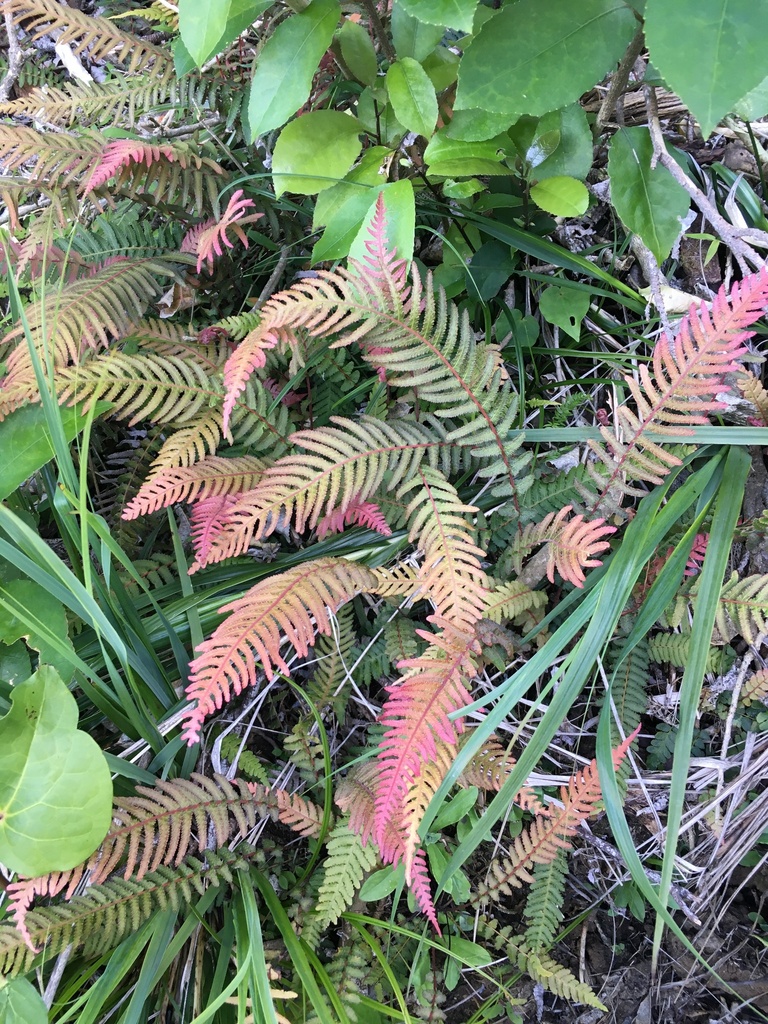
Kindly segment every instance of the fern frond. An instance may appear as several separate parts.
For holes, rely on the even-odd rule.
[[[245,747],[241,747],[241,737],[231,732],[222,737],[220,747],[222,757],[232,764],[237,760],[237,772],[249,780],[258,782],[267,788],[269,784],[269,779],[265,767],[255,754]]]
[[[456,744],[438,740],[435,745],[435,755],[431,760],[422,762],[419,773],[413,778],[404,797],[402,813],[399,825],[403,835],[402,844],[402,857],[406,870],[406,880],[410,883],[414,857],[420,842],[418,832],[429,804],[442,783],[456,758],[458,751]]]
[[[768,392],[759,379],[749,372],[738,376],[737,386],[744,397],[751,402],[758,414],[758,425],[768,425]]]
[[[203,264],[207,262],[209,274],[213,269],[215,256],[221,256],[223,252],[222,243],[231,249],[235,246],[226,233],[228,229],[232,230],[246,249],[250,246],[241,225],[258,219],[264,214],[258,213],[243,217],[245,210],[255,205],[252,200],[241,198],[244,190],[238,189],[232,196],[226,209],[218,220],[214,218],[207,221],[190,230],[185,236],[181,245],[181,252],[190,252],[197,255],[197,274],[201,271]]]
[[[685,435],[688,426],[707,423],[706,414],[725,407],[713,397],[723,389],[725,374],[739,370],[738,360],[746,354],[744,343],[754,333],[745,329],[761,316],[768,301],[768,269],[759,272],[734,285],[729,295],[722,287],[715,299],[710,313],[705,305],[693,306],[681,323],[676,338],[664,335],[654,348],[651,365],[640,365],[637,378],[624,377],[638,411],[623,405],[616,410],[619,431],[615,433],[605,426],[600,429],[605,443],[588,442],[598,461],[589,470],[598,495],[586,487],[582,492],[593,513],[604,503],[615,506],[609,492],[633,494],[643,493],[626,481],[657,484],[681,461],[653,438],[667,427]]]
[[[121,30],[114,21],[106,18],[88,16],[75,8],[64,8],[55,0],[5,0],[4,8],[18,20],[24,19],[24,30],[36,39],[54,31],[58,44],[70,44],[78,54],[87,48],[92,60],[118,59],[131,72],[142,70],[158,79],[173,76],[173,63],[167,51]]]
[[[248,334],[257,329],[261,321],[261,315],[259,311],[254,310],[244,312],[237,315],[226,317],[216,322],[215,326],[226,331],[235,342],[242,341]]]
[[[303,780],[311,786],[316,785],[324,776],[325,764],[322,740],[313,728],[315,724],[314,717],[299,719],[284,742],[284,749],[289,756],[289,760],[298,770]]]
[[[288,667],[280,654],[281,643],[287,638],[300,656],[306,656],[317,635],[332,633],[330,614],[357,594],[375,589],[375,576],[362,565],[341,559],[328,558],[311,561],[261,581],[242,597],[220,609],[220,614],[231,614],[198,649],[198,655],[192,663],[187,697],[196,703],[186,714],[184,735],[189,743],[196,742],[204,719],[231,696],[256,683],[258,670],[257,656],[267,678],[271,680],[276,669],[290,675]]]
[[[212,496],[196,501],[193,505],[190,512],[190,531],[195,557],[203,559],[207,557],[216,538],[229,523],[229,511],[239,498],[241,492],[235,492]]]
[[[477,922],[478,933],[497,950],[504,952],[517,969],[528,973],[530,977],[545,989],[562,998],[588,1005],[604,1011],[606,1007],[599,1001],[587,984],[578,981],[569,970],[556,962],[544,952],[531,950],[524,937],[513,934],[511,925],[500,927],[497,920],[480,917]]]
[[[743,685],[740,696],[740,703],[744,706],[749,706],[753,703],[768,702],[768,669],[761,669],[750,675]]]
[[[12,915],[20,932],[27,937],[26,917],[35,896],[55,896],[63,892],[68,900],[85,878],[90,885],[99,885],[121,867],[123,880],[140,879],[162,865],[177,866],[193,850],[207,850],[211,836],[217,848],[223,846],[235,830],[245,834],[257,821],[257,807],[252,789],[238,780],[230,782],[220,775],[212,779],[200,774],[193,774],[190,779],[158,780],[154,787],[138,786],[134,797],[116,798],[114,802],[111,827],[101,845],[88,860],[70,870],[11,883],[7,891]]]
[[[105,142],[96,135],[82,132],[77,135],[41,133],[34,129],[15,125],[0,124],[0,160],[6,173],[21,170],[29,184],[42,184],[59,189],[65,188],[86,173],[101,154]]]
[[[439,634],[424,634],[431,644],[422,656],[403,661],[399,666],[405,672],[396,683],[386,688],[389,694],[379,717],[386,730],[379,749],[379,777],[376,798],[376,815],[374,835],[385,862],[398,862],[404,849],[392,846],[388,828],[394,823],[399,827],[403,819],[404,800],[426,764],[437,757],[437,740],[453,745],[463,728],[461,720],[450,720],[450,713],[467,704],[471,698],[465,684],[477,672],[474,658],[479,650],[474,634],[462,634],[455,630],[447,630]]]
[[[424,457],[437,460],[442,446],[427,429],[416,422],[403,420],[390,424],[364,417],[359,421],[334,418],[335,426],[295,432],[291,437],[291,443],[304,449],[306,453],[284,456],[266,471],[256,488],[246,494],[232,511],[232,525],[218,541],[208,561],[217,561],[243,553],[254,540],[262,540],[276,527],[278,515],[283,511],[299,533],[316,526],[321,518],[335,511],[345,514],[350,504],[368,500],[390,474],[387,485],[390,489],[415,470]]]
[[[111,82],[85,84],[78,82],[67,82],[60,88],[49,87],[33,88],[13,101],[0,105],[0,114],[12,117],[24,116],[61,125],[85,124],[92,123],[98,125],[114,124],[123,116],[131,126],[138,116],[164,104],[177,92],[173,76],[162,74],[158,76],[127,76]]]
[[[648,639],[648,655],[655,663],[672,665],[678,668],[685,668],[690,660],[690,651],[691,637],[690,633],[658,633]],[[732,666],[735,655],[733,651],[726,647],[711,646],[708,652],[705,671],[709,673],[724,674]]]
[[[317,926],[324,928],[337,922],[342,913],[350,907],[366,873],[372,870],[378,862],[378,851],[373,843],[363,846],[359,835],[350,830],[348,820],[341,820],[334,828],[329,836],[322,880],[319,889],[315,913],[318,919]]]
[[[458,782],[463,787],[473,786],[484,790],[499,791],[516,764],[516,759],[512,757],[507,747],[493,734],[472,758],[459,777]],[[548,812],[535,793],[529,786],[523,785],[514,797],[514,802],[524,809],[540,815],[547,815]],[[467,742],[472,734],[468,733],[466,737]],[[461,745],[465,742],[462,736]]]
[[[350,604],[341,607],[336,616],[336,628],[332,636],[320,636],[315,647],[316,660],[312,676],[306,687],[307,697],[316,710],[321,713],[330,707],[338,720],[342,719],[349,693],[347,669],[354,663],[353,648],[357,638],[353,608]]]
[[[542,591],[535,591],[519,580],[512,580],[501,584],[495,583],[487,597],[483,615],[494,622],[500,624],[513,619],[527,611],[541,609],[547,604],[547,595]]]
[[[547,817],[538,817],[513,841],[511,857],[494,859],[489,866],[489,879],[481,885],[473,896],[473,902],[477,903],[489,897],[497,901],[501,894],[511,895],[513,889],[534,881],[532,870],[536,864],[549,864],[557,855],[559,850],[568,850],[571,845],[570,839],[582,821],[590,816],[601,797],[597,763],[594,759],[584,770],[576,773],[567,786],[561,787],[562,808],[553,807]],[[618,770],[637,733],[635,731],[613,751],[613,769]]]
[[[550,582],[554,582],[554,573],[556,569],[563,579],[577,587],[582,587],[585,580],[584,569],[603,564],[593,556],[611,546],[602,538],[615,531],[615,527],[607,525],[603,519],[596,519],[585,523],[583,515],[577,515],[568,521],[568,516],[573,510],[571,506],[566,506],[557,513],[550,513],[540,523],[527,525],[512,543],[508,557],[512,557],[517,571],[521,571],[523,558],[543,542],[548,544],[547,576]]]
[[[713,643],[728,643],[734,636],[741,635],[749,644],[756,644],[758,636],[768,633],[768,575],[754,575],[739,579],[739,573],[734,572],[729,580],[725,582],[722,588],[716,614],[716,625],[719,636],[713,635]]]
[[[341,533],[349,525],[358,525],[375,531],[384,536],[392,536],[392,531],[377,504],[370,502],[353,501],[344,512],[336,510],[323,517],[318,524],[317,531],[318,539],[323,540],[329,533]]]
[[[206,851],[204,862],[191,856],[175,866],[161,865],[141,878],[115,879],[89,888],[85,894],[72,896],[67,903],[31,911],[26,919],[26,934],[7,924],[0,924],[0,973],[9,976],[26,973],[34,961],[37,947],[44,948],[49,959],[70,946],[88,957],[99,955],[139,928],[153,913],[168,908],[177,910],[205,892],[208,887],[233,883],[237,870],[248,867],[248,861],[257,851],[242,844],[237,850]]]
[[[553,944],[559,927],[563,920],[563,903],[565,887],[565,879],[568,869],[565,853],[561,849],[549,863],[535,865],[533,874],[534,879],[526,899],[524,914],[527,925],[525,933],[526,944],[531,951],[548,951]]]
[[[279,820],[290,827],[304,837],[312,838],[320,834],[324,814],[323,807],[316,804],[295,793],[289,793],[285,790],[278,789],[270,791],[276,800],[279,812]]]
[[[405,263],[387,250],[383,199],[379,196],[367,246],[368,256],[360,264],[351,259],[349,268],[321,272],[272,297],[262,309],[262,325],[241,346],[226,365],[225,425],[232,407],[259,361],[264,342],[293,344],[292,337],[298,329],[313,338],[335,337],[334,347],[357,343],[370,363],[385,372],[390,385],[417,391],[421,402],[427,402],[438,417],[464,420],[447,432],[447,442],[469,448],[480,462],[479,476],[500,478],[493,494],[516,495],[524,489],[530,454],[519,454],[522,433],[509,437],[517,422],[517,400],[496,346],[476,342],[467,315],[448,302],[441,288],[435,294],[430,277],[423,287],[419,275],[414,273],[410,286],[405,284]]]
[[[384,634],[387,656],[393,664],[398,664],[407,659],[413,658],[423,651],[424,645],[417,633],[416,623],[401,613],[384,625]]]
[[[172,356],[157,356],[111,350],[71,368],[64,368],[57,376],[59,403],[70,404],[83,403],[86,411],[98,401],[107,401],[113,404],[110,415],[120,419],[128,419],[129,427],[145,419],[155,423],[186,424],[209,406],[210,398],[214,395],[203,367],[188,359]]]
[[[366,990],[370,977],[370,966],[371,950],[363,940],[353,938],[338,949],[325,970],[351,1024],[357,1024],[358,1018],[356,1010],[361,1001],[361,992]],[[306,1019],[306,1024],[320,1024],[320,1017],[316,1015],[318,1007],[307,1008],[309,1015]]]
[[[155,275],[171,273],[170,268],[154,260],[129,261],[125,259],[117,259],[101,269],[89,279],[66,286],[27,307],[25,311],[33,342],[44,365],[49,350],[56,370],[63,369],[68,363],[77,363],[85,349],[109,345],[110,335],[120,338],[127,330],[133,317],[142,314],[151,298],[159,292]],[[19,344],[10,354],[6,362],[6,375],[0,391],[0,413],[4,414],[37,397],[37,384],[27,344]],[[5,337],[6,342],[22,341],[25,330],[20,324]]]
[[[398,497],[415,487],[419,488],[408,506],[407,514],[410,527],[409,541],[424,551],[424,560],[419,571],[419,582],[423,595],[433,602],[436,616],[446,619],[459,631],[470,632],[484,613],[487,595],[481,563],[484,552],[475,544],[473,527],[465,516],[477,513],[477,508],[461,503],[456,490],[439,471],[428,467],[420,467],[414,477],[399,490]]]
[[[182,501],[204,501],[210,498],[238,494],[250,490],[263,475],[265,470],[265,462],[252,456],[228,457],[210,455],[188,466],[154,473],[142,486],[138,494],[122,513],[122,519],[130,520]],[[232,505],[228,511],[231,516]]]

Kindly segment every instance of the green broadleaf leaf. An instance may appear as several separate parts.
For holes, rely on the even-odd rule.
[[[681,230],[681,220],[688,212],[690,201],[686,192],[660,164],[651,171],[651,161],[653,149],[649,131],[644,126],[619,130],[610,143],[608,166],[611,189],[611,200],[615,210],[627,229],[637,234],[660,264],[668,256]]]
[[[372,204],[386,182],[386,175],[382,173],[382,163],[390,151],[385,147],[373,147],[365,152],[358,165],[346,176],[345,180],[320,193],[315,204],[313,231],[325,226],[324,232],[313,248],[312,263],[346,257]]]
[[[338,31],[336,35],[341,48],[341,54],[346,66],[356,79],[366,85],[371,85],[376,81],[378,67],[376,54],[368,32],[361,24],[347,19]]]
[[[454,110],[452,119],[444,130],[447,138],[459,141],[473,142],[491,140],[509,129],[511,119],[509,115],[496,113],[477,109],[466,110]]]
[[[321,110],[306,114],[287,125],[280,134],[273,153],[272,170],[277,198],[286,191],[301,194],[313,194],[329,188],[343,179],[361,151],[362,145],[359,138],[362,127],[357,119],[337,111]]]
[[[422,22],[468,33],[472,30],[475,10],[477,6],[477,0],[401,0],[403,8],[408,14]]]
[[[48,1010],[42,998],[36,988],[26,978],[18,977],[4,983],[0,978],[0,1023],[5,1024],[48,1024]]]
[[[444,34],[444,26],[427,24],[409,14],[400,0],[395,0],[392,6],[391,29],[394,45],[398,58],[410,57],[418,61],[424,60],[438,45]]]
[[[195,59],[184,44],[183,35],[177,38],[173,45],[175,70],[179,77],[204,63],[216,54],[220,53],[272,5],[273,0],[230,0],[229,10],[223,32],[210,46],[209,52],[199,60]],[[198,2],[197,7],[202,7]]]
[[[705,139],[709,136],[719,121],[734,108],[735,104],[765,78],[764,54],[768,32],[768,5],[750,0],[675,0],[674,4],[663,0],[648,0],[646,7],[645,34],[652,60],[670,86],[690,109],[699,122]]]
[[[396,868],[390,865],[371,874],[362,885],[359,894],[360,899],[366,902],[375,902],[386,897],[400,885],[404,885],[405,873],[404,865],[400,864]]]
[[[396,117],[407,129],[427,138],[431,137],[437,121],[438,107],[435,89],[427,74],[418,62],[412,58],[405,57],[391,65],[385,77],[391,103]]]
[[[248,116],[251,135],[254,139],[267,132],[281,126],[302,107],[310,93],[313,78],[322,57],[330,45],[340,14],[339,0],[313,0],[309,7],[278,25],[261,50],[251,86]]]
[[[27,578],[5,579],[0,578],[0,640],[5,644],[11,645],[23,638],[29,647],[39,652],[41,663],[52,665],[66,680],[71,678],[75,661],[74,652],[68,633],[68,623],[63,605],[55,596],[37,583]]]
[[[386,233],[388,248],[394,250],[400,258],[410,261],[413,256],[415,229],[415,197],[410,179],[402,179],[383,186],[380,190],[384,198],[386,213]],[[349,257],[361,261],[367,256],[366,242],[370,239],[369,227],[375,212],[375,207],[373,202],[350,248]]]
[[[590,301],[589,294],[581,290],[558,286],[552,286],[545,289],[540,296],[540,312],[548,322],[559,327],[576,340],[580,338],[580,326],[589,309]]]
[[[11,710],[0,722],[0,861],[10,869],[29,876],[67,870],[82,862],[95,850],[106,834],[111,819],[112,785],[107,763],[98,745],[91,737],[77,729],[78,710],[76,701],[54,669],[44,666],[26,681],[13,689]]]
[[[553,132],[559,136],[557,146],[550,152],[542,151],[542,159],[535,166],[535,178],[540,181],[551,177],[568,176],[584,180],[591,169],[593,160],[593,142],[586,115],[580,105],[573,104],[568,107],[546,114],[540,119],[536,129],[533,145],[537,145],[538,140],[545,139]]]
[[[0,500],[5,499],[33,474],[53,458],[54,450],[43,407],[39,405],[28,405],[12,413],[0,423],[0,450],[4,453],[0,466]],[[65,440],[70,441],[84,428],[87,417],[74,407],[60,409]],[[97,415],[110,408],[109,403],[98,403],[96,410]]]
[[[576,179],[566,176],[559,176],[546,179],[532,187],[530,193],[531,199],[542,209],[554,216],[580,216],[586,211],[589,201],[589,193],[585,185]]]
[[[581,0],[577,5],[570,0],[519,0],[503,9],[486,23],[469,46],[461,62],[456,109],[476,108],[509,114],[511,119],[520,114],[542,114],[574,102],[606,74],[624,52],[635,30],[636,20],[623,0]]]
[[[506,148],[509,144],[509,138],[503,134],[487,141],[467,142],[449,138],[446,129],[440,129],[431,139],[424,153],[424,159],[430,173],[450,177],[461,177],[477,175],[507,175],[512,173],[510,169],[501,163],[506,154]]]
[[[214,46],[222,36],[225,30],[232,0],[207,0],[203,4],[197,0],[179,0],[179,27],[181,38],[188,52],[198,65],[202,65],[215,51]]]

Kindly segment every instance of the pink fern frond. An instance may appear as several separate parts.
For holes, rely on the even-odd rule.
[[[584,569],[598,566],[603,563],[594,557],[598,553],[609,548],[610,544],[602,538],[615,532],[616,528],[606,524],[603,518],[585,522],[583,515],[578,515],[566,523],[565,518],[572,510],[572,506],[567,506],[556,515],[551,527],[553,534],[549,544],[549,557],[547,569],[547,576],[550,582],[554,581],[555,568],[564,580],[579,588],[583,587],[585,580]]]
[[[279,333],[273,330],[268,318],[264,317],[259,325],[244,338],[225,365],[224,378],[224,386],[226,394],[222,410],[223,430],[226,436],[229,431],[229,422],[233,411],[240,397],[245,390],[249,379],[253,371],[266,365],[266,351],[275,347],[281,339]]]
[[[232,196],[226,209],[218,221],[213,218],[193,228],[185,235],[180,247],[182,252],[196,253],[198,257],[196,269],[198,273],[202,270],[203,263],[207,262],[209,273],[213,268],[215,257],[223,254],[222,244],[231,249],[235,246],[226,232],[231,229],[246,249],[249,247],[248,239],[242,229],[242,224],[250,223],[264,215],[258,213],[243,217],[244,211],[255,205],[251,199],[242,199],[243,190],[239,189]]]
[[[158,146],[132,139],[118,139],[108,142],[98,162],[85,182],[82,194],[87,195],[113,177],[124,167],[131,163],[145,163],[147,167],[164,157],[171,162],[177,161],[178,155],[171,146]]]
[[[442,935],[437,919],[436,911],[431,894],[430,880],[424,850],[420,849],[415,852],[408,882],[419,908],[433,927],[438,936]]]
[[[238,500],[243,492],[235,492],[208,497],[193,504],[190,517],[191,534],[196,560],[205,562],[215,538],[229,522],[229,510]]]
[[[388,537],[392,535],[392,531],[378,505],[372,502],[353,501],[346,509],[338,508],[329,513],[318,523],[317,532],[318,539],[323,539],[330,533],[340,533],[349,525],[360,525],[377,532],[384,536]]]

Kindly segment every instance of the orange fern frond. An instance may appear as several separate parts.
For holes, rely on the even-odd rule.
[[[616,528],[606,524],[602,517],[585,523],[583,514],[566,521],[573,508],[570,504],[556,513],[551,512],[539,523],[527,525],[513,541],[512,545],[517,571],[521,569],[523,559],[538,545],[548,542],[547,578],[554,582],[554,571],[558,571],[563,579],[577,587],[582,587],[585,580],[584,569],[603,564],[593,556],[611,546],[601,538],[614,532]]]
[[[399,827],[403,820],[404,802],[411,787],[420,774],[424,763],[436,759],[438,739],[452,745],[463,728],[461,720],[452,721],[449,715],[471,701],[465,682],[477,672],[474,658],[480,651],[474,634],[464,634],[453,629],[437,634],[421,634],[432,644],[420,657],[404,660],[399,667],[405,671],[399,680],[388,688],[388,698],[381,711],[380,719],[386,730],[379,747],[380,776],[376,796],[376,812],[374,835],[385,862],[397,862],[405,849],[392,848],[389,827],[394,822]]]
[[[605,502],[618,511],[618,505],[610,493],[643,494],[626,481],[658,484],[680,460],[653,439],[668,427],[678,434],[686,434],[688,426],[707,423],[707,413],[725,408],[714,396],[724,389],[724,375],[740,370],[738,361],[746,354],[745,341],[755,333],[745,329],[761,316],[768,301],[768,268],[734,285],[729,294],[723,286],[715,298],[711,313],[703,304],[690,310],[674,339],[665,335],[655,346],[650,366],[643,364],[638,371],[638,378],[624,377],[638,411],[623,405],[616,410],[618,428],[614,434],[606,425],[599,428],[605,443],[588,442],[598,461],[588,468],[599,495],[578,484],[593,513]]]
[[[156,145],[133,139],[117,139],[108,142],[83,186],[83,194],[87,195],[104,184],[128,164],[144,164],[148,167],[163,157],[172,162],[178,158],[170,144]]]
[[[203,561],[207,558],[214,540],[219,533],[229,524],[229,510],[239,500],[240,492],[231,494],[227,493],[196,501],[192,507],[190,517],[190,529],[193,547],[196,559]]]
[[[592,814],[601,798],[601,792],[597,764],[594,759],[587,767],[574,775],[568,785],[561,788],[562,807],[553,807],[546,817],[540,815],[513,841],[511,857],[492,860],[489,870],[490,878],[479,889],[473,901],[478,902],[487,897],[498,900],[500,892],[510,896],[513,889],[534,881],[532,872],[534,865],[551,863],[561,849],[570,849],[571,838],[580,824]],[[618,770],[639,730],[640,726],[611,753],[614,770]]]
[[[21,170],[27,180],[34,185],[43,183],[63,189],[87,171],[100,156],[104,143],[97,135],[83,132],[75,136],[64,133],[43,134],[32,128],[5,124],[0,126],[0,157],[6,173]]]
[[[107,18],[88,16],[75,7],[64,7],[56,0],[4,0],[4,9],[18,20],[23,18],[25,30],[35,39],[54,32],[57,43],[71,45],[77,54],[88,48],[91,60],[117,59],[133,72],[141,69],[160,79],[173,76],[173,63],[168,51],[154,45],[141,38],[122,31],[115,22]],[[150,62],[153,66],[149,72]]]
[[[324,813],[324,808],[306,799],[295,793],[290,793],[285,790],[271,790],[276,799],[279,812],[279,820],[290,827],[304,837],[314,837],[320,834]]]
[[[229,494],[239,494],[252,488],[265,472],[265,462],[252,456],[229,458],[212,455],[201,459],[190,466],[167,470],[154,474],[143,484],[135,498],[127,505],[122,514],[123,520],[131,520],[183,500],[193,502]]]
[[[751,675],[744,683],[740,696],[740,704],[748,706],[754,702],[764,702],[768,701],[768,669],[761,669]]]
[[[241,225],[252,222],[264,215],[260,213],[243,216],[245,210],[255,205],[251,199],[242,199],[243,189],[238,189],[232,196],[226,209],[219,219],[212,218],[190,230],[182,240],[180,251],[194,253],[198,256],[196,269],[199,274],[203,265],[207,261],[209,273],[213,270],[215,256],[221,256],[223,252],[222,243],[232,249],[234,244],[227,235],[227,230],[231,229],[247,250],[249,243]]]
[[[178,865],[190,852],[223,846],[235,832],[246,833],[255,825],[259,808],[277,818],[278,812],[276,798],[271,798],[272,810],[266,807],[265,791],[262,786],[258,791],[239,780],[229,781],[220,775],[211,778],[195,773],[189,779],[157,780],[153,787],[137,786],[136,796],[115,798],[110,830],[99,848],[89,859],[73,869],[11,883],[7,891],[12,915],[19,931],[31,942],[26,926],[26,917],[33,900],[39,896],[53,897],[64,892],[68,900],[85,879],[89,885],[101,884],[119,869],[123,879],[140,878],[162,865]]]
[[[332,631],[331,614],[357,594],[375,589],[375,575],[362,565],[339,558],[326,558],[311,561],[261,581],[242,597],[218,610],[229,616],[198,649],[198,655],[192,663],[187,697],[196,703],[187,711],[183,733],[188,743],[196,743],[204,719],[234,694],[256,684],[260,666],[268,680],[278,671],[290,675],[288,666],[280,654],[280,646],[286,638],[300,656],[306,656],[318,633],[330,635]]]
[[[475,786],[480,789],[498,791],[511,773],[517,761],[511,756],[506,746],[505,747],[495,735],[490,737],[479,751],[475,754],[459,777],[458,783],[463,786]],[[549,812],[532,789],[527,785],[520,788],[513,800],[525,810],[541,815],[548,816]]]
[[[330,533],[341,533],[349,525],[359,525],[375,531],[384,536],[391,536],[392,532],[378,505],[371,502],[363,502],[359,500],[353,500],[344,512],[337,509],[328,514],[318,523],[317,530],[318,539],[322,540]]]
[[[368,500],[386,479],[390,489],[414,471],[425,456],[436,460],[441,454],[441,444],[427,428],[413,421],[402,420],[392,425],[366,416],[358,421],[333,417],[334,426],[295,432],[290,442],[304,449],[306,453],[286,456],[267,469],[256,487],[247,493],[231,511],[231,523],[217,540],[209,557],[211,562],[241,554],[253,540],[262,540],[273,530],[281,513],[291,519],[297,532],[316,527],[320,520],[331,513],[345,515],[352,504]]]
[[[438,470],[423,466],[417,473],[397,494],[401,497],[415,486],[419,488],[408,507],[407,516],[411,525],[409,540],[424,552],[424,561],[418,574],[423,595],[432,601],[438,616],[450,621],[455,629],[469,633],[484,613],[487,595],[481,563],[484,553],[474,542],[472,525],[465,516],[475,515],[478,510],[461,502],[455,489]]]

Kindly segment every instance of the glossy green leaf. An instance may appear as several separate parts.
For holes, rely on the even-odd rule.
[[[375,902],[391,894],[399,885],[403,885],[405,877],[404,867],[402,864],[395,867],[390,865],[371,874],[365,881],[360,889],[359,898],[366,902]]]
[[[251,85],[248,115],[251,136],[255,138],[282,125],[299,110],[309,97],[313,78],[321,59],[331,43],[340,15],[338,0],[314,0],[305,10],[280,23],[262,47]]]
[[[418,61],[424,60],[435,48],[441,40],[444,34],[444,27],[440,25],[427,24],[409,14],[400,0],[394,0],[392,7],[391,28],[394,45],[398,58],[410,57]]]
[[[419,20],[433,25],[445,27],[467,33],[471,32],[475,10],[477,6],[477,0],[401,0],[403,8],[413,17]]]
[[[567,334],[577,340],[580,336],[580,326],[589,309],[590,301],[589,294],[582,290],[554,285],[545,289],[540,296],[540,312],[548,322],[557,326]]]
[[[610,144],[608,166],[613,206],[626,228],[638,235],[660,264],[668,256],[681,230],[681,220],[688,211],[690,203],[688,195],[664,167],[658,165],[651,170],[652,146],[649,130],[644,127],[619,129]]]
[[[406,133],[405,127],[397,120],[392,107],[388,100],[388,93],[386,88],[383,84],[383,79],[378,79],[379,83],[376,88],[367,87],[360,95],[357,107],[357,116],[364,129],[381,140],[389,146],[395,146]]]
[[[276,196],[289,192],[301,194],[314,194],[337,184],[351,168],[362,148],[359,136],[363,128],[356,118],[337,111],[321,110],[303,115],[286,126],[280,134],[274,149],[272,167]]]
[[[380,191],[384,197],[387,221],[386,226],[388,247],[396,252],[399,257],[410,261],[413,255],[415,232],[415,197],[410,179],[402,179],[383,186]],[[369,227],[376,209],[373,203],[350,248],[349,257],[361,261],[367,256],[366,243],[370,239]]]
[[[461,62],[456,109],[475,108],[509,114],[511,119],[522,113],[542,114],[574,102],[604,76],[621,57],[635,31],[636,23],[634,16],[622,0],[581,0],[577,5],[570,0],[520,0],[504,8],[486,23],[469,46]]]
[[[53,444],[42,405],[26,405],[11,414],[0,423],[0,450],[4,453],[0,465],[0,500],[5,499],[33,474],[52,459],[54,454]],[[87,417],[74,408],[62,408],[60,412],[65,439],[70,442],[83,428]],[[97,415],[110,408],[109,403],[98,403],[96,410]]]
[[[0,640],[5,645],[12,645],[23,638],[29,647],[40,654],[40,662],[54,666],[64,679],[71,679],[75,662],[74,651],[68,633],[68,624],[64,607],[56,597],[38,583],[26,578],[4,579],[0,580]]]
[[[223,30],[219,38],[211,44],[208,52],[198,60],[194,58],[185,44],[183,34],[173,42],[175,72],[180,77],[204,63],[216,54],[220,53],[272,5],[273,0],[230,0],[229,10]],[[187,2],[183,5],[189,9],[186,17],[190,17],[189,8],[194,8],[194,4]],[[197,2],[197,8],[204,6]],[[199,12],[194,12],[193,17]]]
[[[437,121],[438,108],[435,89],[427,74],[418,62],[412,58],[405,57],[391,65],[386,76],[386,82],[392,107],[398,120],[410,131],[427,138],[431,137]]]
[[[346,257],[373,202],[386,182],[386,176],[383,172],[382,164],[389,151],[386,147],[374,147],[365,152],[359,163],[342,181],[319,194],[315,205],[313,231],[325,227],[324,232],[313,248],[312,263]]]
[[[180,35],[188,52],[198,65],[203,64],[215,51],[214,47],[224,34],[232,0],[207,0],[203,3],[198,0],[179,0],[178,6]]]
[[[16,685],[28,678],[31,673],[31,666],[30,657],[25,645],[21,640],[10,644],[0,643],[0,682]]]
[[[567,176],[551,177],[537,184],[530,191],[531,198],[536,205],[554,216],[560,216],[569,217],[582,215],[587,209],[589,202],[589,193],[585,185],[581,181]]]
[[[378,67],[376,54],[368,32],[361,24],[347,19],[338,31],[336,37],[340,45],[342,57],[346,66],[358,81],[368,85],[376,81]]]
[[[424,158],[431,174],[436,174],[448,177],[461,177],[477,175],[505,175],[511,173],[510,169],[502,164],[509,141],[504,135],[486,141],[470,142],[455,140],[449,137],[445,129],[440,129],[432,138],[425,151]]]
[[[646,7],[645,34],[652,60],[672,89],[677,93],[699,121],[704,138],[708,137],[722,118],[731,111],[739,100],[759,85],[765,77],[765,50],[768,37],[768,5],[750,0],[667,0],[648,0]]]
[[[481,246],[472,256],[466,270],[466,287],[471,298],[487,301],[498,294],[513,272],[516,263],[509,247],[496,240],[490,240]]]
[[[766,77],[753,89],[734,104],[734,112],[745,119],[750,121],[755,120],[768,114],[768,77]]]
[[[537,126],[531,148],[538,147],[534,178],[540,181],[551,177],[568,176],[584,180],[591,169],[593,160],[593,143],[592,136],[585,113],[579,104],[573,104],[565,108],[548,113],[541,117]],[[558,140],[554,148],[541,143],[556,136]]]
[[[432,83],[436,93],[440,93],[456,82],[460,57],[445,46],[438,46],[421,62],[424,70]]]
[[[506,131],[510,126],[511,117],[506,114],[501,114],[479,109],[470,109],[466,110],[454,110],[452,119],[445,129],[445,137],[459,141],[474,142],[490,140]]]
[[[96,741],[77,728],[78,711],[76,701],[54,669],[45,665],[26,681],[13,689],[11,710],[0,722],[0,862],[10,869],[31,876],[69,869],[80,863],[94,851],[106,833],[111,819],[112,785],[107,763]]]
[[[22,977],[18,977],[8,981],[0,978],[0,1024],[48,1024],[48,1010],[40,994],[30,981]]]

